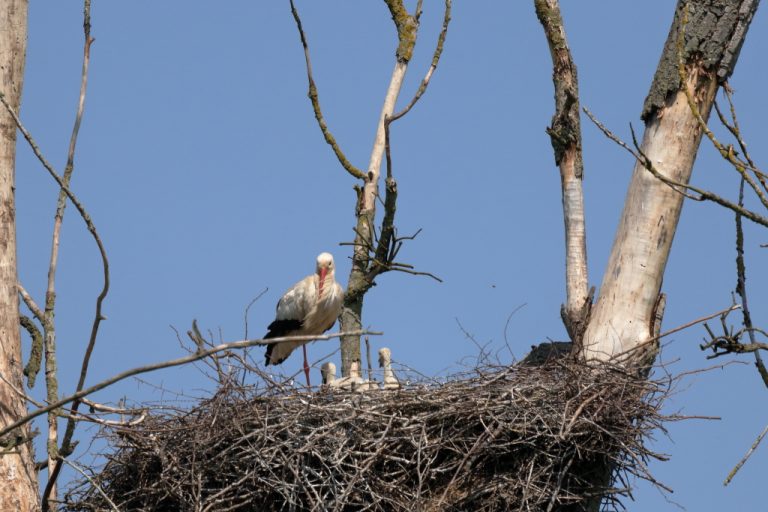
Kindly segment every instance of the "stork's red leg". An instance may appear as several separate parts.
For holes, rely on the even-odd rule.
[[[304,365],[303,367],[306,378],[307,386],[308,388],[311,387],[310,381],[310,377],[307,352],[306,345],[306,344],[302,346],[303,350],[304,360]]]

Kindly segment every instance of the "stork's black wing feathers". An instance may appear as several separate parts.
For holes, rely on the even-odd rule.
[[[303,324],[301,320],[274,320],[268,327],[268,333],[262,338],[265,339],[275,338],[292,335],[291,333],[301,328]],[[265,365],[269,366],[271,362],[271,356],[273,348],[276,344],[271,344],[267,346],[265,356],[266,358]],[[282,359],[281,361],[275,361],[274,364],[278,364],[282,363]]]
[[[291,332],[298,330],[303,326],[303,321],[292,319],[290,320],[274,320],[268,327],[268,332],[263,339],[267,339],[286,336],[289,336]]]

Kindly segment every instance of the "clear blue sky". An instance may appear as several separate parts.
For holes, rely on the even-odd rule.
[[[228,341],[242,339],[244,307],[266,286],[270,291],[250,309],[250,334],[261,335],[273,316],[275,302],[286,288],[313,270],[314,256],[327,249],[336,255],[339,280],[346,285],[350,250],[337,244],[353,239],[354,180],[340,168],[317,128],[308,100],[303,54],[287,2],[165,2],[94,2],[90,83],[72,187],[90,211],[106,245],[112,268],[112,290],[105,304],[106,320],[91,365],[90,384],[122,370],[182,355],[171,325],[185,332],[193,318]],[[553,111],[550,57],[531,2],[456,2],[443,60],[425,97],[409,116],[392,126],[394,172],[399,184],[398,226],[404,235],[423,228],[420,238],[402,248],[402,260],[443,277],[445,283],[399,274],[384,275],[366,298],[364,324],[387,334],[373,344],[391,346],[394,358],[433,376],[460,370],[460,360],[478,352],[457,326],[456,318],[479,341],[501,350],[508,315],[524,303],[508,324],[507,336],[517,359],[542,340],[566,338],[558,313],[564,294],[563,238],[558,174],[545,130]],[[654,475],[676,490],[670,498],[689,510],[755,510],[765,503],[766,448],[762,446],[728,489],[721,482],[768,421],[766,393],[748,356],[745,363],[691,378],[667,403],[667,412],[722,416],[722,421],[691,421],[669,425],[669,437],[659,432],[651,447],[672,456],[669,462],[651,464]],[[395,32],[383,2],[299,1],[326,120],[349,157],[359,167],[367,165],[378,114],[394,60]],[[628,122],[641,129],[639,114],[669,28],[675,1],[562,2],[568,34],[579,72],[581,101],[617,133],[629,137]],[[82,51],[81,2],[32,2],[22,118],[49,159],[62,170],[77,99]],[[687,203],[663,284],[668,297],[665,330],[728,306],[735,282],[733,215],[711,204]],[[70,207],[65,222],[59,268],[57,322],[62,394],[72,392],[102,275],[98,254],[82,222]],[[599,285],[634,162],[584,121],[585,186],[590,282]],[[20,279],[42,304],[57,188],[21,143],[16,177]],[[744,131],[756,161],[767,167],[765,86],[768,39],[765,8],[754,21],[732,81]],[[199,395],[212,384],[194,369],[176,369],[145,376],[149,384],[131,380],[97,395],[98,401],[174,399],[170,390]],[[768,248],[768,233],[748,225],[750,300],[757,324],[768,324]],[[661,358],[674,373],[709,366],[698,346],[705,331],[700,326],[667,338]],[[442,1],[427,0],[418,47],[400,103],[410,98],[427,66],[440,22]],[[739,182],[705,142],[694,170],[694,183],[735,198]],[[675,510],[674,506],[647,484],[640,482],[629,510]],[[335,341],[312,344],[309,355],[316,360],[335,348]],[[299,355],[286,362],[286,372],[300,369]]]

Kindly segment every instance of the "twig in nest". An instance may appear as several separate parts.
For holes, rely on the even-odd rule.
[[[373,512],[452,509],[473,511],[575,509],[599,494],[618,507],[620,497],[629,495],[630,488],[589,480],[596,467],[614,467],[623,482],[637,476],[665,488],[648,473],[647,461],[659,456],[645,447],[643,439],[664,425],[659,411],[671,383],[638,378],[612,366],[603,369],[554,362],[546,367],[485,367],[442,384],[423,382],[395,392],[380,391],[355,396],[339,393],[291,393],[268,395],[229,385],[188,411],[154,413],[141,425],[118,429],[109,435],[117,448],[99,475],[78,484],[68,495],[67,510],[74,512],[105,508],[104,497],[92,488],[95,481],[122,510],[151,510],[161,504],[170,509],[246,511],[256,501],[265,512],[289,508],[312,510],[369,510]]]

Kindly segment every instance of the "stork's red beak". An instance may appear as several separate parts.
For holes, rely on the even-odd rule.
[[[321,267],[320,270],[319,280],[318,291],[318,297],[322,297],[323,288],[327,273],[328,270],[327,267]]]

